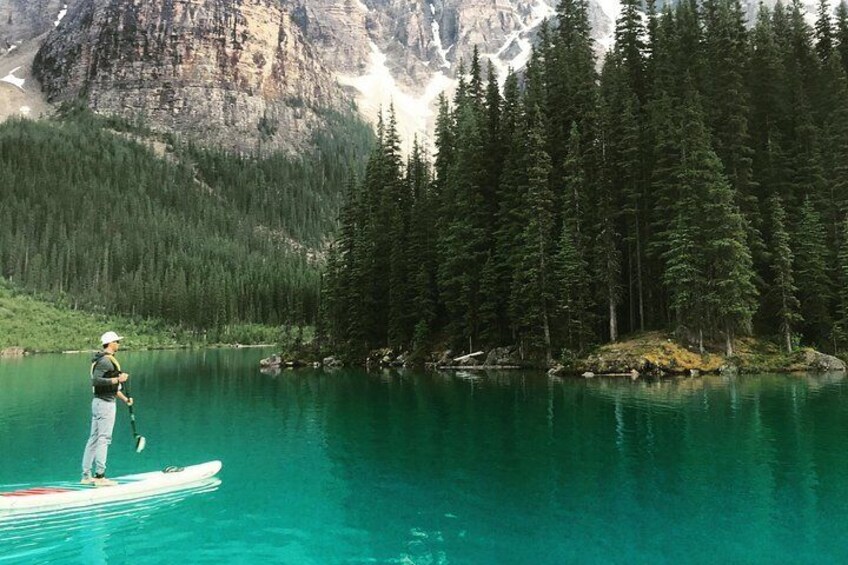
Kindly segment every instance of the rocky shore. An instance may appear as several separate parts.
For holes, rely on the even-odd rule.
[[[785,353],[775,344],[764,339],[744,338],[736,342],[736,355],[729,358],[719,353],[720,348],[711,348],[702,354],[695,346],[687,346],[660,332],[647,332],[623,341],[598,347],[587,356],[568,363],[554,362],[550,367],[536,360],[523,357],[517,347],[513,346],[468,352],[446,350],[432,353],[423,363],[424,368],[476,370],[499,369],[536,369],[547,368],[551,375],[592,377],[597,376],[618,376],[631,378],[677,376],[696,376],[704,374],[823,372],[846,372],[846,363],[836,357],[822,353],[810,348],[799,348],[791,353]],[[261,361],[260,366],[265,371],[273,372],[288,368],[309,367],[339,368],[343,364],[339,358],[330,356],[317,360],[307,360],[274,355]],[[421,361],[413,361],[409,353],[390,349],[380,349],[370,352],[363,364],[367,369],[423,366]]]
[[[791,353],[785,353],[775,344],[769,341],[753,338],[745,338],[738,340],[735,346],[736,354],[729,358],[718,352],[719,348],[700,353],[695,346],[685,346],[660,332],[651,332],[620,342],[601,346],[586,358],[578,361],[571,366],[558,365],[549,371],[554,374],[576,374],[588,377],[599,375],[645,376],[658,377],[679,375],[694,376],[705,374],[823,372],[845,372],[846,366],[842,360],[809,348],[799,348]]]

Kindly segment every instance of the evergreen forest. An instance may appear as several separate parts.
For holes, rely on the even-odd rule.
[[[646,17],[639,0],[625,0],[616,26],[615,45],[600,65],[590,35],[587,0],[561,0],[554,21],[544,24],[530,64],[520,76],[512,71],[501,85],[491,65],[484,69],[477,54],[462,67],[455,96],[440,99],[433,157],[418,143],[408,157],[402,156],[393,111],[389,108],[378,128],[378,142],[363,174],[347,181],[347,196],[322,283],[320,336],[334,349],[352,356],[386,346],[423,355],[437,345],[467,350],[512,344],[541,359],[585,353],[591,346],[643,330],[672,331],[683,341],[703,348],[712,344],[733,355],[734,339],[747,334],[772,337],[789,350],[802,343],[828,351],[847,351],[848,341],[848,9],[821,0],[814,26],[809,25],[800,1],[760,8],[750,23],[739,0],[684,0],[659,10],[648,0]]]
[[[175,327],[217,339],[234,324],[313,324],[318,307],[320,266],[324,258],[327,234],[332,232],[343,196],[339,189],[351,173],[362,166],[375,141],[369,125],[340,115],[326,116],[334,128],[316,135],[313,153],[301,157],[236,155],[170,139],[162,156],[153,150],[150,133],[142,125],[93,115],[81,103],[63,107],[56,118],[40,121],[10,120],[0,126],[0,273],[13,287],[76,309],[165,321]]]

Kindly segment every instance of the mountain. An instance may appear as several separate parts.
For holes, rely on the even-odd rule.
[[[476,45],[485,65],[487,60],[492,62],[502,82],[510,68],[520,70],[526,65],[540,24],[546,18],[554,18],[557,0],[347,0],[341,2],[319,0],[301,3],[295,11],[307,38],[322,51],[341,84],[350,88],[362,112],[369,117],[377,115],[380,109],[393,105],[397,114],[401,136],[408,145],[415,134],[426,139],[434,127],[435,102],[441,92],[453,90],[460,62],[465,61],[466,71]],[[614,20],[619,10],[618,0],[591,0],[591,12],[594,34],[600,50],[611,44]]]
[[[51,30],[57,25],[64,15],[68,4],[63,0],[6,0],[0,4],[0,53],[12,46],[33,38]]]
[[[327,127],[326,112],[346,113],[355,105],[364,117],[373,122],[380,109],[394,105],[402,138],[409,144],[414,134],[426,139],[433,126],[438,93],[452,91],[460,61],[468,62],[476,45],[486,65],[491,60],[502,82],[509,68],[520,70],[527,62],[542,20],[555,17],[556,0],[206,0],[70,0],[67,4],[53,0],[11,0],[0,5],[0,55],[7,40],[12,46],[49,32],[34,60],[34,71],[50,101],[58,102],[84,96],[94,111],[130,117],[144,116],[151,126],[200,139],[206,143],[244,150],[264,143],[266,147],[295,151],[305,148],[315,130]],[[589,0],[590,18],[599,55],[613,44],[615,19],[621,9],[619,0]],[[758,1],[749,0],[744,3],[752,20]],[[807,13],[816,12],[811,2]]]
[[[287,150],[299,150],[312,131],[324,125],[323,112],[345,110],[345,96],[291,17],[291,11],[276,2],[241,2],[230,0],[159,1],[138,3],[131,0],[94,0],[73,2],[59,27],[46,38],[32,66],[50,100],[56,102],[84,96],[95,111],[129,117],[142,116],[154,126],[183,133],[210,143],[236,149],[249,149],[260,141]]]
[[[433,124],[433,103],[440,92],[452,89],[460,59],[469,60],[474,45],[492,61],[503,78],[509,66],[519,70],[527,61],[534,35],[543,18],[553,16],[553,0],[421,0],[413,2],[394,0],[267,0],[248,3],[237,0],[139,1],[128,0],[73,0],[69,2],[12,0],[0,7],[0,50],[7,40],[14,49],[36,41],[41,46],[33,61],[29,89],[39,83],[47,99],[54,104],[83,96],[95,112],[143,119],[155,129],[176,132],[212,144],[240,150],[252,149],[261,143],[270,148],[299,151],[305,148],[315,131],[327,127],[326,112],[347,113],[355,104],[365,117],[373,121],[379,109],[394,104],[404,139],[427,135]],[[593,10],[595,28],[605,37],[611,32],[610,7]],[[15,76],[28,72],[25,63]]]

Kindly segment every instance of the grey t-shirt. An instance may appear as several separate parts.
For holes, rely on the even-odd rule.
[[[94,394],[94,396],[108,402],[115,402],[116,394],[121,388],[120,384],[117,385],[113,384],[111,379],[117,377],[117,368],[108,357],[106,352],[100,351],[92,358],[93,367],[91,373],[91,383]]]

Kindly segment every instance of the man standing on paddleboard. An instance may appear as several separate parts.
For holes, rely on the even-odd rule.
[[[117,484],[105,477],[108,448],[111,442],[116,413],[116,397],[131,406],[134,401],[121,392],[121,384],[128,380],[129,375],[121,371],[120,365],[114,356],[120,345],[121,336],[110,330],[101,336],[102,351],[95,354],[91,367],[91,383],[93,392],[91,429],[89,438],[85,448],[82,464],[82,483],[98,486],[109,486]],[[92,464],[95,468],[95,473],[92,477]]]

